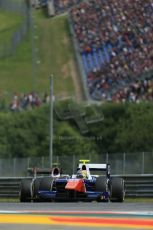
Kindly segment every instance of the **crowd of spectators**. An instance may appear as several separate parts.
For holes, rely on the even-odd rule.
[[[50,96],[46,93],[41,97],[35,92],[29,92],[31,93],[24,94],[14,93],[13,98],[12,96],[11,102],[9,108],[12,111],[19,111],[32,109],[38,107],[39,107],[43,104],[48,103],[50,99]]]
[[[132,102],[139,103],[143,101],[143,102],[148,101],[152,102],[153,100],[153,76],[152,76],[148,78],[147,77],[142,80],[136,80],[135,82],[131,83],[126,87],[124,87],[122,88],[112,95],[113,96],[109,98],[105,98],[105,94],[103,100],[110,100],[114,102]]]
[[[153,70],[153,0],[123,0],[88,0],[90,1],[83,2],[71,9],[70,14],[76,38],[77,38],[80,54],[86,54],[91,53],[95,50],[101,49],[101,47],[108,46],[112,48],[109,51],[110,60],[102,64],[99,69],[95,68],[87,74],[87,82],[90,94],[93,99],[102,100],[124,101],[127,100],[132,101],[149,100],[153,100],[152,89],[153,91],[153,76],[149,74]],[[147,72],[150,78],[144,78],[140,77]]]

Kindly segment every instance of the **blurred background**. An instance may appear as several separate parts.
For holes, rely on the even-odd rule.
[[[25,176],[29,167],[49,167],[54,163],[58,163],[69,173],[75,172],[77,163],[80,158],[86,158],[96,163],[106,162],[111,163],[112,174],[153,174],[152,164],[153,160],[153,48],[152,26],[153,22],[153,0],[136,0],[117,1],[110,0],[0,0],[0,176]],[[50,83],[50,76],[54,78]]]

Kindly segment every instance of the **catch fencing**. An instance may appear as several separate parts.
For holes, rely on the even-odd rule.
[[[10,13],[10,21],[11,19],[12,12],[13,13],[20,15],[23,18],[21,23],[17,29],[10,35],[10,38],[8,38],[3,42],[0,44],[0,58],[4,58],[14,54],[16,51],[17,47],[23,40],[28,30],[29,30],[30,22],[29,10],[27,4],[23,1],[16,1],[4,0],[0,0],[0,12],[5,11]]]
[[[137,175],[153,174],[153,152],[143,152],[141,153],[125,153],[111,154],[107,153],[99,155],[88,154],[84,155],[76,155],[66,156],[63,154],[59,156],[53,155],[53,164],[55,163],[59,165],[63,169],[63,173],[67,174],[71,174],[76,172],[77,166],[80,159],[89,159],[91,163],[109,163],[111,166],[111,174],[118,175],[126,175],[139,174]],[[0,177],[18,177],[27,176],[27,168],[37,167],[42,168],[46,168],[50,167],[49,156],[47,157],[41,156],[43,157],[32,157],[22,158],[0,159]]]

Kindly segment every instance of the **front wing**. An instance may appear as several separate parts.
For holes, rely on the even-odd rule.
[[[64,200],[71,201],[75,200],[80,201],[89,200],[93,201],[94,200],[107,200],[109,199],[109,195],[108,192],[92,192],[88,191],[84,193],[74,192],[73,193],[68,191],[63,194],[58,194],[58,192],[56,191],[40,191],[39,190],[38,195],[41,200],[43,199],[46,200]]]
[[[40,199],[55,200],[62,200],[67,201],[65,200],[75,201],[94,200],[102,201],[103,200],[108,200],[109,198],[109,193],[107,192],[103,192],[95,191],[94,186],[94,182],[86,180],[80,179],[75,179],[63,180],[59,179],[61,180],[56,180],[55,184],[52,190],[50,191],[42,190],[38,192],[38,196]]]

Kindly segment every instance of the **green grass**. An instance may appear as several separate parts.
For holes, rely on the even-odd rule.
[[[0,23],[1,21],[0,26],[0,45],[2,45],[6,42],[9,41],[14,31],[18,28],[22,21],[22,17],[19,15],[5,11],[5,12],[1,10],[0,11]],[[10,19],[11,17],[11,21]]]
[[[126,197],[125,202],[130,203],[145,203],[143,202],[148,203],[153,203],[153,198],[127,198]]]
[[[54,84],[55,96],[74,96],[74,87],[72,79],[72,71],[71,64],[74,59],[74,54],[69,28],[67,17],[66,15],[61,17],[51,18],[46,17],[42,10],[38,10],[34,12],[33,18],[35,26],[34,30],[35,36],[35,48],[37,48],[36,56],[34,64],[32,64],[32,50],[31,33],[27,34],[24,40],[18,47],[15,55],[0,60],[0,92],[6,95],[16,92],[28,92],[32,90],[36,90],[38,92],[44,92],[49,91],[49,78],[50,74],[54,74]],[[2,27],[3,33],[1,33],[3,38],[0,39],[0,43],[8,37],[8,33],[11,34],[15,27],[19,22],[18,16],[14,16],[14,21],[9,24],[8,19]],[[9,18],[7,13],[3,12],[3,17]],[[3,32],[7,29],[7,33]],[[37,60],[39,63],[38,65]]]

